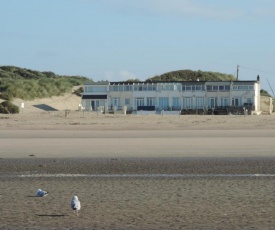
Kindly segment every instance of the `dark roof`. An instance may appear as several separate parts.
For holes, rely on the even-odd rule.
[[[238,81],[225,81],[219,80],[221,81],[164,81],[146,82],[110,82],[110,85],[140,85],[145,84],[143,85],[152,84],[170,83],[191,84],[204,84],[209,82],[212,83],[221,82],[225,82],[232,83],[230,82],[237,83],[256,83],[257,81],[250,80]]]
[[[107,95],[82,95],[82,99],[107,99]]]

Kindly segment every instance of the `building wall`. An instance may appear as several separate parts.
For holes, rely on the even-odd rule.
[[[156,109],[166,110],[175,109],[208,109],[227,106],[242,106],[246,103],[252,103],[255,108],[255,111],[258,111],[260,107],[260,99],[259,97],[260,85],[259,81],[239,81],[227,82],[220,81],[218,82],[186,82],[182,83],[187,86],[181,91],[181,83],[174,83],[174,86],[168,90],[164,87],[173,83],[151,83],[157,85],[155,91],[142,91],[143,87],[138,91],[134,91],[134,87],[140,88],[139,87],[144,86],[144,83],[133,83],[133,91],[110,91],[110,87],[115,85],[105,85],[107,91],[100,92],[95,88],[94,92],[88,91],[84,91],[83,95],[107,95],[107,101],[103,100],[98,102],[100,106],[105,105],[111,109],[115,106],[119,110],[126,106],[128,110],[137,110],[138,105],[148,106],[148,101],[154,104]],[[82,100],[82,105],[87,108],[91,104],[93,100],[87,100]],[[192,86],[202,86],[202,89],[190,88],[186,88]],[[84,89],[90,89],[97,86],[89,87],[86,85]],[[224,89],[219,89],[220,86],[228,86]],[[119,83],[119,88],[122,84],[124,88],[124,83]],[[173,102],[178,105],[173,107]],[[208,90],[208,87],[209,87],[214,90]],[[129,83],[125,83],[125,85],[129,85]],[[102,86],[98,86],[102,88]]]
[[[260,99],[261,112],[266,113],[267,113],[271,114],[273,111],[273,107],[272,98],[270,97],[265,96],[261,96]]]

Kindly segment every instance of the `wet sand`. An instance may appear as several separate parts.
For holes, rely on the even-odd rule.
[[[1,204],[0,229],[7,229],[254,229],[274,229],[275,158],[264,159],[260,158],[218,158],[196,159],[192,158],[132,159],[66,159],[1,159]],[[71,198],[74,194],[78,195],[82,204],[82,208],[78,217],[73,214],[69,207]],[[49,191],[49,195],[42,198],[35,197],[36,188],[42,188]]]
[[[67,118],[50,114],[42,114],[38,116],[6,116],[0,120],[0,229],[275,229],[275,152],[275,134],[273,117],[245,117],[218,117],[215,123],[211,116],[195,117],[186,117],[185,123],[182,124],[184,117],[177,118],[167,117],[146,117],[129,117],[125,119],[121,116],[99,117],[93,120],[80,118],[75,114]],[[70,208],[70,200],[73,195],[78,195],[83,206],[77,218]],[[49,195],[42,198],[34,197],[38,187],[49,191]]]

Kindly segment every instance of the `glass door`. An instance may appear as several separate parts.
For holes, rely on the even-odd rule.
[[[204,98],[202,97],[197,97],[196,100],[196,109],[202,109],[203,107],[204,102]]]
[[[192,100],[193,102],[193,98],[191,97],[187,97],[182,100],[184,101],[183,108],[186,109],[192,109],[193,105]]]

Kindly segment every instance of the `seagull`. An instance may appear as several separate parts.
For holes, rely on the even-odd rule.
[[[49,192],[44,191],[40,189],[38,189],[36,193],[36,196],[39,197],[43,197],[49,194],[47,193]]]
[[[78,216],[78,211],[80,210],[81,206],[80,202],[77,196],[73,196],[71,202],[71,208],[72,208],[74,213]]]

